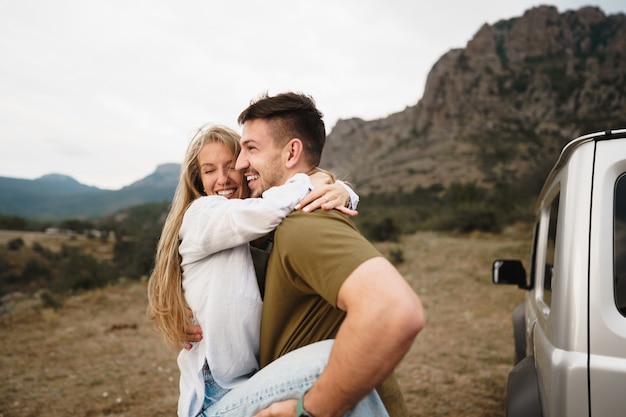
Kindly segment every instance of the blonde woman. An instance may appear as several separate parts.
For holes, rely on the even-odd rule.
[[[342,183],[328,185],[330,177],[324,173],[294,175],[285,185],[268,189],[261,198],[247,198],[249,193],[241,172],[233,169],[240,150],[238,134],[225,126],[210,126],[199,129],[188,147],[175,195],[158,244],[154,268],[148,284],[149,314],[171,348],[180,348],[188,339],[187,331],[192,324],[186,314],[189,308],[194,312],[193,322],[202,328],[203,338],[189,349],[181,349],[177,361],[181,372],[178,416],[207,415],[225,394],[245,381],[258,371],[259,330],[262,302],[248,243],[271,232],[306,196],[305,204],[312,202],[308,209],[317,208],[325,202],[323,208],[331,209],[336,206],[343,211],[351,196]],[[352,205],[356,196],[352,193]]]

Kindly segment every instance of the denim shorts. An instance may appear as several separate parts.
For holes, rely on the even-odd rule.
[[[209,375],[210,384],[206,384],[205,407],[200,415],[206,417],[249,417],[275,402],[290,399],[296,399],[305,393],[315,382],[326,366],[333,343],[331,339],[303,347],[287,354],[262,369],[246,381],[229,391],[221,387]],[[374,389],[370,394],[366,397],[350,412],[345,416],[372,417],[383,417],[388,415],[380,398]],[[207,402],[219,397],[218,401],[207,407]],[[207,381],[208,366],[205,372],[205,381]]]
[[[205,386],[205,393],[202,411],[207,409],[218,402],[224,395],[230,391],[230,390],[222,387],[215,381],[209,368],[208,364],[205,363],[203,370]]]

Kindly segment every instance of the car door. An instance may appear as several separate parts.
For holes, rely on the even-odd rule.
[[[626,396],[623,391],[626,384],[626,139],[611,139],[597,142],[596,160],[594,176],[590,239],[590,260],[589,271],[590,279],[589,302],[589,374],[590,416],[610,416],[623,415],[626,408]]]

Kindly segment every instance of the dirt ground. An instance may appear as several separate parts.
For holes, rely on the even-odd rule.
[[[146,282],[131,282],[68,297],[60,310],[44,309],[32,295],[5,301],[0,319],[0,417],[57,416],[175,416],[178,391],[178,371],[175,360],[176,353],[168,352],[146,316]],[[462,416],[495,417],[505,415],[504,401],[507,375],[512,366],[513,354],[511,311],[523,298],[523,291],[513,287],[494,286],[491,282],[491,265],[495,258],[520,258],[527,263],[531,234],[524,228],[509,230],[501,235],[483,235],[457,236],[425,232],[406,237],[398,244],[378,244],[383,253],[400,248],[406,262],[397,266],[420,296],[426,309],[427,325],[397,371],[412,416]]]

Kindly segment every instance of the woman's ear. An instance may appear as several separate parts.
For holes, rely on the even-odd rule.
[[[293,168],[299,164],[304,157],[303,150],[303,144],[301,140],[297,138],[293,138],[284,146],[284,159],[285,167],[289,169]]]

